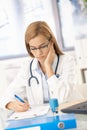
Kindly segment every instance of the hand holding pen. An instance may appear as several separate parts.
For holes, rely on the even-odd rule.
[[[14,97],[20,101],[20,102],[25,103],[25,101],[21,98],[15,94]]]
[[[14,101],[9,102],[6,106],[6,108],[11,109],[9,110],[13,110],[17,112],[22,112],[27,111],[30,107],[29,103],[26,101],[25,101],[18,96],[19,95],[14,95],[14,96],[16,100]]]

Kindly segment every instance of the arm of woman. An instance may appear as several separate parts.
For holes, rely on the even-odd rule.
[[[55,51],[53,47],[53,43],[52,43],[48,54],[45,60],[44,64],[46,72],[47,77],[50,78],[53,74],[54,76],[53,67],[52,69],[52,64],[54,60],[55,56]]]
[[[29,108],[29,103],[25,101],[25,103],[23,103],[19,101],[15,101],[17,100],[13,101],[12,101],[6,104],[6,108],[10,110],[12,110],[16,112],[23,112],[28,110]]]
[[[15,100],[14,94],[16,94],[20,96],[24,99],[27,99],[26,94],[26,84],[28,81],[27,76],[26,78],[28,71],[26,70],[28,67],[27,63],[25,67],[24,65],[23,68],[22,67],[20,71],[14,80],[6,89],[2,95],[0,99],[0,107],[4,109],[15,109],[16,111],[16,108],[19,112],[19,108],[22,109],[21,107],[24,107],[25,105],[25,109],[27,105],[28,107],[28,104],[27,103],[23,104],[13,100]],[[17,107],[18,104],[18,109]]]
[[[47,81],[49,86],[50,95],[51,97],[55,97],[58,98],[59,103],[65,102],[69,100],[73,92],[74,87],[76,83],[76,79],[75,66],[75,61],[73,57],[69,55],[65,54],[65,55],[60,56],[60,60],[58,60],[62,63],[59,63],[58,67],[60,70],[60,76],[58,79],[55,74],[49,78],[48,79]]]

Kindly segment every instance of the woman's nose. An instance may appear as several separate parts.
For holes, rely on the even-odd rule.
[[[37,56],[38,55],[42,54],[41,48],[40,50],[39,47],[36,51]]]

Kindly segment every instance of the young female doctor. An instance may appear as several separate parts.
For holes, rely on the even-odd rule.
[[[11,84],[6,91],[6,92],[0,102],[0,106],[4,107],[6,109],[17,111],[27,111],[31,105],[36,105],[46,103],[48,103],[50,98],[57,98],[59,103],[62,103],[68,101],[72,95],[73,87],[75,83],[74,76],[75,78],[74,67],[74,61],[73,57],[63,53],[60,49],[56,40],[50,28],[45,21],[37,21],[32,23],[27,27],[27,29],[25,33],[25,42],[26,48],[28,52],[29,56],[31,56],[22,69],[20,73],[16,78]],[[16,100],[14,96],[15,94],[22,98],[24,101],[24,103],[20,101]]]

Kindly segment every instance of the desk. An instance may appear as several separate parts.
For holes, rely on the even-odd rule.
[[[77,122],[77,129],[74,130],[87,130],[87,114],[75,114],[75,115]],[[87,101],[87,98],[86,98],[84,99],[83,99],[71,102],[72,103],[67,103],[61,104],[58,109],[60,112],[62,108],[65,108],[72,105],[82,102]]]
[[[9,118],[7,122],[8,124],[7,128],[4,129],[7,130],[18,130],[27,128],[27,129],[31,130],[31,128],[33,128],[32,130],[60,130],[60,128],[64,128],[68,129],[72,128],[76,128],[76,122],[75,115],[73,114],[58,114],[60,113],[56,114],[57,113],[53,114],[50,108],[49,103],[48,105],[38,106],[32,106],[30,110],[25,112],[17,113],[13,113],[10,118]],[[44,113],[45,108],[46,110]],[[31,115],[32,112],[32,117]]]
[[[77,128],[75,129],[71,129],[72,130],[86,130],[87,128],[87,115],[75,115],[77,122]],[[37,130],[39,129],[34,129]],[[70,130],[70,129],[69,129],[69,130]]]
[[[11,126],[15,123],[12,123],[15,121],[9,121],[11,129],[10,129],[8,125],[5,130],[24,130],[22,126],[24,122],[25,127],[24,128],[28,128],[28,130],[31,130],[30,128],[32,128],[34,125],[35,129],[31,129],[33,130],[60,130],[56,127],[54,126],[57,126],[59,122],[59,118],[56,116],[52,117],[52,112],[51,111],[46,115],[42,116],[38,118],[38,117],[31,119],[33,118],[29,119],[31,118],[23,120],[22,121],[20,125],[19,122],[15,122],[17,123],[15,124],[20,126],[20,128],[14,129],[16,128],[11,128],[16,126],[14,125],[15,126]],[[72,130],[86,130],[87,128],[87,115],[75,114],[75,116],[74,114],[75,118],[72,117],[72,120],[76,118],[77,128],[71,129]],[[64,113],[60,113],[62,112],[60,111],[63,106],[64,108],[64,104],[62,105],[60,105],[59,110],[59,114],[58,112],[59,116]],[[71,125],[71,122],[66,122],[66,123]],[[41,129],[37,126],[39,126],[41,125],[42,126]],[[70,104],[65,104],[65,106],[69,105]],[[49,129],[44,129],[46,128],[44,126],[45,126]],[[38,124],[38,123],[42,123],[39,125]],[[60,129],[63,130],[65,129]],[[54,119],[55,117],[55,121]],[[33,120],[33,124],[32,122]],[[26,125],[27,123],[27,127]],[[75,122],[74,123],[75,125]],[[42,128],[43,126],[43,129]]]
[[[75,116],[77,120],[77,129],[75,130],[87,130],[87,115],[82,115],[84,114],[80,115],[82,114],[75,114]]]
[[[77,115],[77,114],[75,116],[76,117],[76,122],[77,122],[77,128],[74,128],[74,129],[69,129],[69,130],[87,130],[87,115],[79,115],[79,114]],[[36,127],[36,129],[34,129],[34,130],[39,130],[39,128]],[[53,127],[50,124],[51,128]],[[54,130],[53,128],[52,130]],[[51,120],[53,120],[51,119]],[[7,128],[6,129],[7,129]],[[27,128],[26,128],[27,129]],[[13,129],[12,130],[13,130]],[[18,129],[19,130],[19,129]],[[21,130],[21,129],[20,130]],[[24,130],[24,129],[23,129]],[[28,130],[29,130],[29,129]],[[33,130],[33,129],[32,129]]]
[[[32,130],[36,130],[37,127],[39,128],[37,130],[58,130],[63,129],[61,130],[67,129],[67,130],[71,128],[76,128],[76,120],[74,114],[64,114],[59,116],[58,115],[54,116],[51,115],[51,116],[44,115],[42,116],[30,118],[23,119],[17,120],[13,120],[9,121],[10,124],[8,126],[5,130],[15,130],[26,129],[26,128],[30,130],[31,130],[32,127]]]

